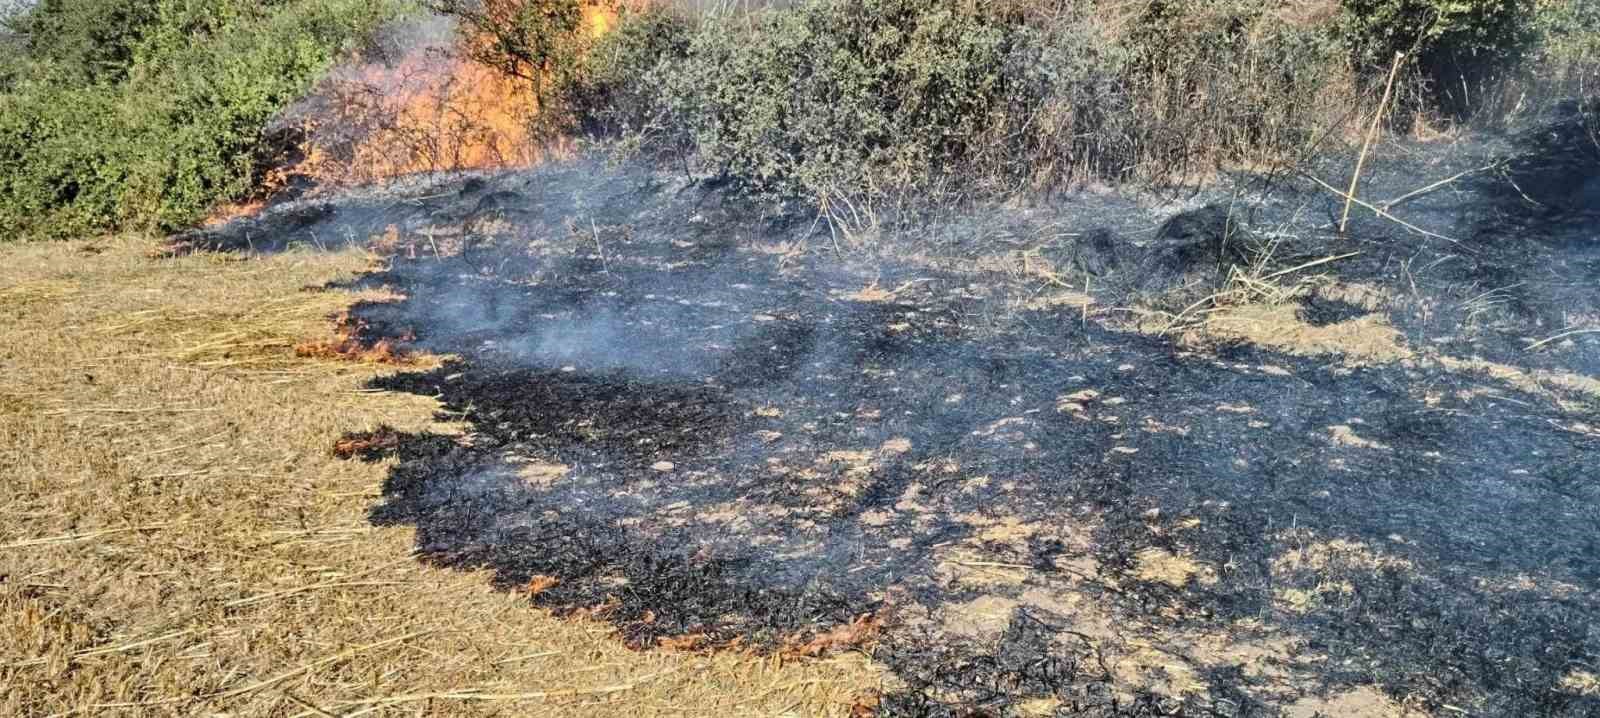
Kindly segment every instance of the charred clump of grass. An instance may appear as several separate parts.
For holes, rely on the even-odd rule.
[[[332,453],[336,458],[345,459],[359,458],[364,461],[373,461],[397,451],[401,442],[406,436],[387,425],[383,425],[372,431],[347,433],[333,444]]]
[[[1510,157],[1496,182],[1485,183],[1485,188],[1497,195],[1499,210],[1508,217],[1533,219],[1591,221],[1600,210],[1600,96],[1567,101],[1556,112],[1554,117],[1515,135]]]

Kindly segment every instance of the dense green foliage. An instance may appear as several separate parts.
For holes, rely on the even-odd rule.
[[[1407,53],[1395,123],[1427,115],[1460,118],[1524,113],[1538,81],[1554,93],[1592,92],[1600,56],[1600,4],[1591,0],[1329,0],[1289,3],[1261,0],[1111,2],[1106,0],[809,0],[746,12],[697,14],[676,3],[601,2],[626,9],[612,32],[592,39],[584,23],[584,0],[424,0],[421,4],[453,17],[472,39],[462,47],[470,58],[535,83],[540,107],[534,133],[595,135],[701,174],[724,175],[769,196],[821,200],[904,191],[1009,194],[1094,180],[1200,180],[1222,167],[1290,162],[1369,115],[1395,52]],[[242,196],[258,179],[264,128],[342,54],[408,0],[43,0],[0,25],[0,230],[58,237],[121,227],[175,228],[191,223],[217,202]]]
[[[1539,14],[1538,27],[1540,41],[1536,49],[1540,59],[1533,64],[1556,86],[1554,91],[1564,94],[1592,94],[1600,87],[1600,0],[1550,0],[1550,5]]]
[[[46,0],[11,21],[21,59],[0,96],[0,226],[8,235],[63,236],[123,227],[179,227],[194,222],[218,201],[242,195],[254,182],[263,128],[280,109],[298,97],[352,39],[362,37],[388,10],[388,5],[366,0],[247,2],[240,0]]]
[[[1464,117],[1475,111],[1474,97],[1491,94],[1497,81],[1520,65],[1537,40],[1538,0],[1345,0],[1341,28],[1354,60],[1370,78],[1382,77],[1396,54],[1405,53],[1416,75],[1428,83],[1427,103],[1450,117]]]
[[[1398,0],[1292,3],[1234,0],[1199,3],[1164,0],[1130,4],[1087,0],[1015,0],[987,3],[928,0],[807,0],[792,7],[672,23],[660,12],[625,17],[601,61],[587,60],[568,87],[604,86],[605,93],[568,93],[578,115],[629,140],[629,146],[664,151],[705,172],[729,176],[760,192],[825,200],[829,195],[949,187],[965,192],[1048,188],[1090,179],[1163,181],[1204,177],[1222,166],[1282,162],[1314,150],[1321,139],[1347,131],[1374,106],[1396,51],[1406,53],[1397,124],[1418,116],[1501,116],[1524,103],[1525,60],[1558,43],[1570,59],[1598,36],[1581,2]]]
[[[664,128],[660,126],[659,85],[662,80],[657,69],[679,63],[688,55],[693,25],[687,16],[656,7],[639,12],[623,11],[615,28],[597,40],[581,57],[582,64],[571,76],[558,100],[571,128],[575,126],[586,133],[611,137],[644,135],[659,136]]]
[[[916,181],[960,158],[1005,89],[1002,72],[1012,39],[1005,25],[989,13],[926,0],[832,0],[808,5],[801,11],[765,13],[745,21],[727,18],[711,21],[693,36],[686,59],[662,72],[662,102],[695,148],[700,162],[764,189],[806,189],[817,193],[874,179],[868,169],[890,174],[899,181]]]
[[[672,150],[707,172],[734,177],[758,192],[814,198],[945,184],[956,177],[964,190],[1038,188],[1091,177],[1162,177],[1206,171],[1218,160],[1245,160],[1298,146],[1318,124],[1318,91],[1339,81],[1338,45],[1307,30],[1279,27],[1262,2],[1220,2],[1203,12],[1184,11],[1184,3],[1154,2],[1128,22],[1133,31],[1115,31],[1091,3],[1067,3],[1047,15],[1016,5],[925,0],[812,0],[793,9],[708,18],[696,25],[664,19],[661,12],[625,17],[617,33],[601,42],[589,63],[608,89],[601,102],[578,102],[581,110],[613,120],[608,127],[638,130],[644,146]]]

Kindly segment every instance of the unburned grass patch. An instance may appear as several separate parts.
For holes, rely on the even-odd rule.
[[[527,596],[493,590],[480,574],[433,570],[413,559],[413,531],[372,527],[366,516],[388,464],[339,461],[328,449],[343,433],[389,426],[398,431],[450,431],[433,420],[436,403],[423,397],[362,391],[362,383],[392,367],[296,358],[293,344],[328,332],[328,316],[359,297],[347,293],[299,291],[349,277],[368,265],[364,254],[297,252],[230,262],[203,253],[162,262],[146,258],[152,242],[128,238],[98,242],[103,251],[85,255],[79,242],[7,246],[0,287],[56,287],[55,300],[0,308],[0,466],[6,466],[0,512],[0,714],[310,715],[423,710],[460,715],[522,713],[557,716],[844,714],[858,692],[876,685],[875,671],[856,654],[823,661],[629,651],[602,624],[557,620],[528,606]]]

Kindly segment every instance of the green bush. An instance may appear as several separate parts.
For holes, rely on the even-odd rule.
[[[710,18],[691,29],[662,15],[649,23],[624,21],[615,35],[616,53],[597,52],[590,68],[607,101],[579,103],[630,119],[609,127],[651,128],[647,140],[683,153],[704,172],[735,178],[759,193],[814,199],[946,186],[964,193],[1045,189],[1087,179],[1167,179],[1211,172],[1220,163],[1271,159],[1298,150],[1327,120],[1330,94],[1347,88],[1343,50],[1324,28],[1283,28],[1260,2],[1233,0],[1195,9],[1189,3],[1155,2],[1119,32],[1093,3],[1063,3],[1043,13],[1039,4],[969,4],[927,0],[812,0],[795,8]]]
[[[176,228],[192,224],[217,202],[241,196],[253,186],[263,128],[280,109],[298,97],[349,43],[362,36],[391,9],[368,1],[245,3],[240,0],[159,0],[136,4],[142,13],[125,14],[100,7],[129,5],[121,0],[46,0],[19,21],[29,34],[26,53],[38,64],[0,97],[0,225],[10,235],[60,237],[120,228]],[[115,38],[92,52],[85,38]]]
[[[622,10],[612,31],[602,36],[581,56],[582,68],[571,74],[562,94],[561,104],[571,113],[572,122],[588,135],[630,138],[640,133],[660,134],[664,120],[659,94],[659,85],[664,66],[681,62],[687,57],[694,26],[690,19],[680,13],[653,5],[641,11]]]
[[[996,14],[938,0],[814,0],[793,11],[765,11],[750,16],[714,18],[698,28],[682,61],[667,64],[650,78],[659,82],[662,106],[693,148],[698,161],[713,172],[738,178],[754,189],[782,194],[815,196],[871,185],[878,182],[915,183],[959,160],[1003,90],[1002,69],[1012,35]]]
[[[531,82],[541,106],[548,106],[550,97],[547,87],[567,84],[576,63],[583,34],[583,0],[428,0],[426,6],[432,11],[456,20],[476,40],[465,45],[466,54],[477,61],[511,76]]]
[[[1160,0],[1148,3],[1121,35],[1108,30],[1105,17],[1093,9],[1028,24],[1028,53],[1010,64],[1032,80],[1012,87],[1024,87],[1003,117],[1007,135],[1025,139],[1023,146],[982,143],[989,147],[1004,146],[1004,156],[1033,163],[1032,181],[1043,187],[1086,177],[1166,180],[1206,176],[1225,164],[1273,162],[1299,153],[1312,138],[1342,120],[1352,102],[1346,69],[1338,47],[1320,24],[1287,24],[1264,3],[1241,0],[1196,4]],[[1034,128],[1052,128],[1042,137]]]
[[[1592,0],[1550,0],[1540,14],[1538,26],[1542,41],[1536,66],[1546,82],[1551,85],[1550,93],[1560,96],[1600,93],[1600,3]]]
[[[1342,35],[1354,61],[1370,82],[1382,82],[1397,52],[1406,54],[1415,73],[1429,85],[1421,100],[1446,116],[1463,119],[1487,104],[1497,84],[1521,64],[1538,40],[1539,0],[1344,0]]]

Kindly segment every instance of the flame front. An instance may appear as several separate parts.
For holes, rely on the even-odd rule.
[[[532,81],[507,75],[462,57],[459,41],[420,43],[394,62],[365,61],[343,67],[328,76],[301,106],[293,123],[301,137],[298,160],[267,172],[248,199],[217,208],[206,221],[209,226],[256,213],[297,178],[315,187],[324,188],[368,184],[419,173],[527,167],[565,149],[561,143],[536,142],[529,128],[539,115],[539,100]],[[614,29],[618,12],[599,5],[587,5],[583,11],[581,30],[589,39],[599,38]]]
[[[308,123],[307,157],[298,170],[323,185],[363,184],[415,173],[528,166],[541,159],[541,151],[531,138],[528,129],[539,109],[531,83],[504,75],[451,54],[424,50],[412,52],[395,65],[369,64],[358,69],[352,80],[339,82],[331,90],[337,97],[327,116],[314,116]]]
[[[584,24],[591,38],[598,38],[608,33],[613,28],[618,16],[617,12],[613,9],[597,5],[592,5],[584,7]]]

